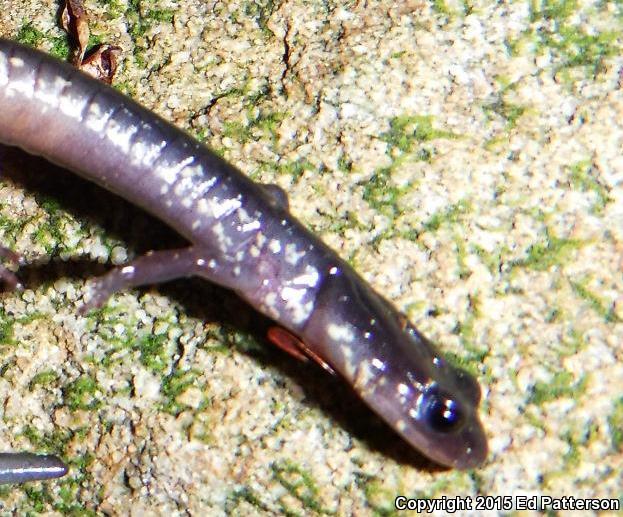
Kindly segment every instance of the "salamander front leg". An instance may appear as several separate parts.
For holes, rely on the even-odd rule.
[[[269,341],[297,359],[304,361],[311,358],[332,375],[336,375],[336,373],[330,365],[324,361],[321,357],[311,350],[296,336],[282,327],[275,326],[268,329],[267,337]]]
[[[117,267],[106,274],[96,279],[91,289],[92,298],[79,310],[83,314],[92,308],[101,307],[111,295],[124,289],[150,284],[165,282],[175,279],[198,275],[225,286],[235,288],[233,284],[234,278],[229,270],[207,255],[205,250],[194,247],[180,249],[149,252],[126,265]]]
[[[67,472],[67,466],[58,458],[54,456],[44,455],[39,455],[28,453],[0,453],[0,484],[15,483],[20,483],[28,481],[45,480],[64,476]]]

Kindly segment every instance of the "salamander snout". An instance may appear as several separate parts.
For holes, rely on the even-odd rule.
[[[457,386],[465,396],[474,406],[478,406],[481,399],[481,390],[480,386],[474,377],[465,370],[456,368],[454,370],[454,379]]]

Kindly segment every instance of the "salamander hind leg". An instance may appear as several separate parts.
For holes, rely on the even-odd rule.
[[[110,296],[119,291],[148,284],[153,284],[193,276],[200,276],[223,286],[233,289],[238,287],[242,279],[235,275],[231,265],[214,257],[206,250],[197,246],[192,246],[187,248],[157,251],[153,251],[137,258],[128,264],[114,268],[104,275],[96,279],[90,289],[90,298],[79,311],[83,314],[92,309],[100,307],[104,304]]]
[[[157,251],[151,251],[144,255],[125,265],[117,267],[100,277],[96,278],[90,289],[90,298],[79,311],[84,314],[90,310],[104,305],[110,296],[119,291],[148,284],[159,283],[190,276],[196,274],[198,269],[204,266],[205,259],[201,253],[193,247],[188,248]]]
[[[21,288],[21,285],[16,275],[3,265],[0,263],[0,282],[9,290]],[[21,257],[10,249],[0,246],[0,260],[7,261],[16,266],[22,265],[22,261]]]

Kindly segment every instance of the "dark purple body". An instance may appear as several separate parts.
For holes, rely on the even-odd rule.
[[[193,244],[189,249],[154,253],[110,273],[98,285],[97,304],[118,288],[194,274],[228,287],[301,340],[312,353],[351,384],[360,397],[414,447],[437,462],[458,468],[471,468],[481,463],[487,454],[486,440],[476,412],[481,393],[474,378],[446,363],[431,344],[410,325],[347,264],[291,216],[280,197],[267,187],[255,183],[184,133],[115,90],[40,52],[0,39],[0,142],[13,145],[63,166],[138,205],[169,224]]]

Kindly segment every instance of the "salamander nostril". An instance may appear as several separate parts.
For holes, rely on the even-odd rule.
[[[455,377],[459,390],[464,394],[474,407],[478,406],[481,398],[481,387],[473,376],[465,370],[458,368],[455,371]]]

